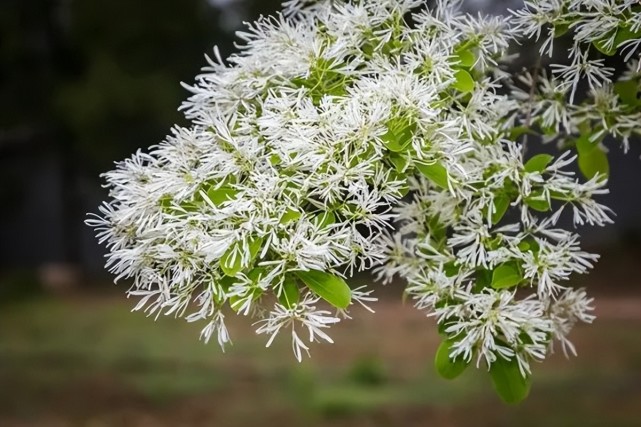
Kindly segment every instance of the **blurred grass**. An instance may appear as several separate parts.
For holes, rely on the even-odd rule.
[[[132,302],[119,297],[77,296],[62,298],[38,298],[3,306],[0,315],[0,426],[193,425],[239,426],[251,424],[272,425],[429,425],[524,426],[588,426],[641,427],[641,319],[600,319],[592,328],[578,327],[574,337],[581,356],[569,361],[558,355],[535,369],[535,383],[530,397],[522,406],[506,407],[495,398],[485,374],[472,368],[456,381],[444,381],[434,374],[431,361],[438,339],[429,320],[410,308],[395,302],[381,302],[376,316],[359,313],[354,320],[334,328],[335,345],[314,346],[311,359],[299,364],[291,356],[287,337],[281,337],[271,349],[264,349],[265,337],[255,335],[246,319],[230,319],[229,326],[235,344],[223,354],[215,343],[205,345],[198,340],[200,325],[163,317],[155,322],[140,313],[130,313]]]

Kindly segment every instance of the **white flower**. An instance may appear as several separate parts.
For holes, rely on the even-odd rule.
[[[593,309],[592,305],[593,299],[586,296],[585,290],[581,289],[576,290],[568,289],[555,300],[551,301],[547,310],[549,317],[552,322],[553,328],[554,338],[560,341],[563,351],[566,356],[570,353],[576,356],[576,350],[573,344],[566,337],[576,322],[591,323],[596,317],[591,313]]]
[[[561,88],[571,88],[570,97],[570,103],[572,103],[580,80],[583,76],[586,78],[591,89],[602,86],[604,83],[608,82],[614,71],[611,67],[604,67],[604,59],[588,59],[588,52],[583,50],[576,45],[569,50],[572,63],[568,65],[556,64],[552,64],[553,72],[562,79]]]
[[[329,311],[323,310],[319,310],[315,307],[320,299],[307,294],[304,299],[290,308],[277,303],[267,318],[258,322],[259,326],[255,333],[260,334],[266,334],[271,335],[266,345],[268,348],[282,328],[291,328],[292,344],[292,348],[296,359],[300,362],[302,359],[302,353],[305,352],[309,355],[308,347],[298,334],[296,330],[297,325],[304,329],[306,328],[308,333],[308,341],[311,342],[323,340],[329,343],[333,343],[332,339],[322,330],[341,320],[337,317],[331,316]]]
[[[445,324],[445,332],[449,334],[454,342],[450,356],[454,358],[460,356],[468,362],[476,355],[478,365],[482,360],[489,366],[499,357],[511,359],[516,356],[523,376],[530,374],[529,365],[530,360],[542,359],[546,348],[546,334],[551,332],[552,326],[550,322],[543,318],[543,308],[539,301],[531,297],[517,302],[511,292],[496,292],[492,290],[485,290],[484,292],[467,296],[462,304],[453,304],[434,310],[439,322]]]
[[[201,333],[201,340],[202,338],[206,344],[213,334],[215,331],[217,335],[217,340],[220,346],[224,349],[224,345],[231,342],[230,337],[224,322],[224,315],[218,311],[213,317],[211,321],[203,329]]]

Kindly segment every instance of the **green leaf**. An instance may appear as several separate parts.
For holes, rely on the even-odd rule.
[[[256,286],[260,278],[265,275],[265,269],[259,267],[254,269],[247,273],[247,277],[252,281],[254,285],[248,291],[242,295],[235,295],[229,296],[229,302],[230,308],[236,312],[243,308],[243,306],[248,300],[255,301],[261,298],[263,294],[263,290],[260,286]]]
[[[520,242],[517,247],[522,251],[529,251],[535,254],[539,253],[540,247],[540,246],[538,242],[534,238],[530,238]]]
[[[245,275],[254,283],[258,283],[261,277],[264,277],[266,272],[265,268],[261,267],[255,267]]]
[[[173,207],[172,206],[173,202],[173,197],[169,195],[166,195],[161,197],[158,201],[159,206],[164,210],[168,210]]]
[[[435,184],[445,189],[448,189],[449,176],[447,170],[441,163],[436,162],[431,164],[416,163],[416,167],[422,174],[428,178]]]
[[[269,158],[270,164],[273,164],[271,165],[276,166],[280,164],[281,162],[281,158],[276,154],[271,154]]]
[[[528,396],[531,386],[531,382],[530,377],[523,377],[520,372],[516,358],[508,360],[498,357],[496,361],[491,364],[489,372],[495,389],[500,398],[506,403],[511,404],[515,404],[520,402]]]
[[[244,298],[240,296],[236,295],[233,295],[229,297],[229,305],[232,310],[237,313],[240,309],[242,306],[243,301],[244,303]]]
[[[299,279],[305,283],[310,290],[337,308],[347,308],[351,301],[351,292],[349,287],[343,279],[326,272],[314,270],[308,271],[295,271],[294,273]]]
[[[250,264],[254,260],[260,251],[262,247],[264,239],[262,238],[252,238],[254,239],[250,239],[249,244],[250,257],[249,262]]]
[[[404,155],[392,152],[388,157],[390,161],[394,166],[395,170],[400,173],[404,172],[409,162],[408,157]]]
[[[191,212],[197,212],[199,209],[199,205],[195,203],[191,202],[184,202],[180,204],[180,206],[184,211]]]
[[[451,347],[453,343],[449,340],[444,340],[439,346],[436,352],[434,363],[437,372],[445,379],[454,379],[463,373],[469,364],[460,356],[454,360],[450,357]]]
[[[615,93],[620,97],[621,103],[630,106],[635,107],[641,104],[641,100],[637,98],[639,90],[639,83],[635,80],[623,80],[615,83],[614,88]]]
[[[589,120],[585,120],[581,122],[579,122],[577,127],[581,136],[589,133],[591,132],[591,125]]]
[[[448,262],[443,265],[443,270],[445,273],[447,277],[452,277],[458,275],[461,269],[461,265],[460,264],[456,264],[456,262]]]
[[[609,162],[606,153],[599,149],[595,149],[587,153],[583,153],[579,152],[578,162],[580,170],[585,177],[589,179],[593,178],[594,176],[598,174],[605,177],[609,177]]]
[[[242,249],[240,249],[239,243],[235,243],[224,253],[220,260],[220,265],[222,270],[225,275],[230,276],[236,276],[242,269]]]
[[[515,286],[520,283],[523,279],[518,268],[515,264],[511,263],[505,263],[495,268],[492,275],[491,287],[495,289],[504,289],[509,288]]]
[[[417,127],[417,123],[413,120],[409,120],[407,126],[403,127],[399,134],[399,138],[405,149],[409,146],[416,132]]]
[[[470,73],[462,69],[458,69],[454,74],[455,80],[452,86],[460,92],[464,93],[471,92],[474,88],[475,84],[474,80],[470,74]]]
[[[578,138],[577,138],[575,142],[577,150],[580,156],[582,154],[587,154],[591,153],[594,149],[598,147],[598,140],[594,142],[590,140],[591,134],[589,130],[588,132],[583,134]]]
[[[263,240],[261,237],[248,240],[247,247],[249,251],[249,256],[246,264],[243,264],[242,259],[245,246],[243,242],[237,242],[230,246],[220,259],[220,265],[224,274],[228,276],[235,276],[242,270],[251,264],[258,254],[262,246]]]
[[[636,32],[631,30],[630,25],[624,25],[626,26],[619,27],[614,41],[614,45],[617,49],[623,43],[629,40],[637,39],[641,37],[641,31]]]
[[[524,199],[526,205],[535,210],[541,212],[546,212],[550,210],[551,206],[549,200],[545,197],[541,191],[536,191],[538,192],[533,192],[530,196]]]
[[[544,126],[542,124],[540,129],[544,136],[554,136],[558,135],[558,130],[553,126]]]
[[[510,140],[515,141],[521,136],[525,134],[530,134],[534,135],[535,133],[529,127],[525,126],[518,126],[511,128],[508,134]]]
[[[214,301],[217,304],[222,305],[224,302],[224,293],[227,293],[234,284],[238,283],[238,279],[228,276],[223,276],[218,279],[216,284],[225,292],[223,293],[218,293],[218,295],[213,295]]]
[[[292,209],[288,209],[283,215],[280,220],[280,224],[286,224],[296,220],[300,218],[301,217],[301,213],[297,211]]]
[[[539,172],[539,173],[543,171],[549,164],[554,158],[552,155],[546,154],[538,154],[529,159],[524,166],[525,171],[529,173]]]
[[[491,216],[492,224],[497,224],[503,217],[507,211],[509,207],[511,200],[506,196],[496,196],[493,201],[494,206],[494,210]]]
[[[555,38],[560,37],[564,35],[568,32],[570,27],[568,23],[555,23],[554,26],[554,36]]]
[[[395,183],[401,182],[401,184],[398,192],[402,198],[404,196],[409,192],[409,186],[407,183],[407,179],[405,174],[392,171],[390,171],[387,182],[397,182]]]
[[[476,281],[474,287],[474,292],[481,292],[483,289],[491,286],[492,275],[492,271],[485,269],[481,268],[476,270]]]
[[[361,48],[362,51],[366,57],[370,57],[373,55],[374,51],[374,45],[371,43],[365,43]]]
[[[278,298],[280,303],[284,306],[288,308],[292,308],[299,300],[300,293],[296,278],[286,277],[283,286],[281,294]]]
[[[459,63],[456,65],[467,68],[471,68],[476,62],[476,57],[474,53],[471,48],[467,48],[463,45],[454,50],[455,59]]]
[[[406,117],[399,117],[390,120],[387,125],[388,129],[386,133],[381,137],[387,149],[393,152],[403,152],[410,144],[414,135],[417,126],[415,121]]]
[[[335,223],[336,219],[335,214],[331,211],[326,211],[316,215],[313,220],[314,224],[318,225],[322,229],[323,229]]]
[[[439,335],[445,339],[447,339],[448,335],[446,331],[447,327],[451,324],[448,319],[443,321],[437,324],[437,331]],[[438,354],[438,350],[437,348],[437,352]],[[436,359],[436,354],[435,357]]]
[[[409,193],[410,189],[409,185],[406,183],[401,186],[400,187],[398,193],[400,197],[404,197]]]
[[[616,53],[617,49],[616,48],[616,44],[613,44],[611,47],[607,46],[606,42],[611,38],[609,37],[605,37],[605,38],[598,40],[593,41],[592,43],[598,51],[608,56],[612,56]]]
[[[237,283],[237,279],[234,278],[229,276],[222,276],[218,281],[219,286],[226,292],[231,288],[231,286]]]
[[[238,192],[237,190],[227,185],[224,185],[218,188],[212,188],[207,191],[207,196],[212,203],[217,207],[221,205],[226,201],[234,199]]]
[[[410,142],[409,140],[401,141],[399,136],[397,136],[391,129],[387,129],[389,130],[381,137],[384,143],[385,147],[389,150],[393,152],[400,152],[404,151],[407,146]]]

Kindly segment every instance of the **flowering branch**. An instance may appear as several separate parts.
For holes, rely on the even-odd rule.
[[[193,95],[181,106],[191,126],[174,128],[165,141],[122,162],[104,176],[111,197],[88,222],[108,248],[107,267],[118,279],[133,279],[131,294],[141,297],[137,309],[207,321],[201,337],[206,341],[215,333],[221,346],[231,341],[222,315],[225,309],[257,318],[257,333],[270,335],[267,345],[284,329],[291,333],[293,351],[299,362],[313,341],[332,342],[326,329],[348,316],[352,305],[374,302],[368,289],[350,290],[344,279],[356,271],[372,269],[384,283],[397,276],[407,280],[407,290],[416,306],[436,318],[443,341],[436,358],[437,370],[451,379],[472,363],[489,371],[503,400],[516,403],[528,394],[532,362],[543,360],[558,340],[566,353],[575,351],[567,337],[574,323],[593,321],[591,298],[565,284],[572,273],[586,274],[598,257],[580,250],[578,235],[557,225],[562,214],[571,214],[575,226],[610,224],[612,212],[593,198],[606,193],[607,170],[598,143],[607,132],[626,141],[638,130],[639,107],[622,88],[639,87],[638,59],[614,89],[607,83],[612,73],[583,45],[631,51],[638,48],[638,14],[629,12],[632,1],[613,4],[608,18],[619,20],[604,30],[599,2],[529,2],[511,17],[476,17],[459,13],[457,3],[440,1],[431,9],[418,0],[286,2],[284,14],[258,20],[238,35],[243,42],[240,52],[223,61],[217,48],[193,86],[185,86]],[[554,66],[552,76],[523,74],[515,80],[504,70],[509,45],[521,37],[537,37],[548,31],[541,50],[549,52],[564,26],[575,33],[570,65]],[[519,137],[538,130],[564,141],[576,138],[580,167],[587,180],[578,179],[569,169],[577,157],[567,151],[556,157],[544,154],[525,159]],[[577,82],[585,76],[590,86],[590,103],[574,104]],[[615,27],[628,31],[625,40],[611,33]]]

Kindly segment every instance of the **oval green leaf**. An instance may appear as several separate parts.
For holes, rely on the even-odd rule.
[[[218,188],[212,188],[207,191],[207,196],[215,206],[219,206],[226,201],[231,200],[237,195],[238,191],[230,186],[224,185]]]
[[[280,224],[286,224],[296,220],[300,218],[301,217],[301,213],[297,211],[292,209],[288,209],[283,215],[280,220]]]
[[[407,156],[395,153],[389,153],[391,154],[387,157],[393,165],[396,171],[400,173],[404,172],[407,167],[409,163],[409,160]]]
[[[497,224],[503,217],[507,211],[509,207],[511,200],[506,196],[496,196],[493,202],[494,206],[494,210],[491,215],[492,224]]]
[[[292,308],[297,302],[298,304],[300,294],[298,284],[296,279],[292,277],[286,277],[286,278],[282,286],[282,290],[278,298],[280,303],[284,306],[288,308]]]
[[[554,32],[554,36],[555,38],[560,37],[564,35],[569,31],[570,27],[569,23],[563,23],[555,23],[553,28]]]
[[[620,97],[621,103],[628,106],[635,107],[641,104],[641,100],[637,98],[639,90],[639,84],[637,80],[622,80],[615,83],[614,86],[615,93]]]
[[[387,149],[393,152],[404,152],[410,144],[416,131],[417,125],[413,120],[406,118],[397,118],[389,121],[387,125],[389,130],[381,137]]]
[[[464,93],[471,92],[474,88],[475,82],[470,73],[463,69],[459,69],[454,73],[455,80],[452,86],[460,92]]]
[[[617,51],[616,44],[608,45],[608,41],[610,37],[607,37],[602,39],[593,41],[592,43],[595,48],[602,53],[608,56],[612,56],[617,53],[615,52]]]
[[[389,150],[393,152],[402,152],[409,143],[409,140],[405,141],[401,141],[399,136],[394,133],[390,128],[385,134],[381,137],[384,143],[385,147]]]
[[[590,141],[591,134],[588,129],[588,132],[580,136],[575,142],[577,151],[579,155],[591,153],[594,149],[598,147],[598,141],[600,140],[594,141]]]
[[[523,377],[520,372],[516,358],[510,360],[506,360],[499,357],[496,361],[491,364],[489,372],[495,389],[500,398],[506,403],[511,404],[515,404],[520,402],[528,396],[531,386],[531,382],[530,377]]]
[[[246,246],[242,242],[237,242],[230,246],[220,259],[220,265],[224,274],[228,276],[236,276],[240,271],[249,266],[258,254],[262,246],[263,240],[262,238],[254,238],[249,240]],[[242,259],[245,246],[249,251],[249,256],[247,264],[243,264]]]
[[[326,211],[316,215],[313,220],[314,224],[319,226],[322,230],[333,224],[336,223],[336,219],[335,214],[331,211]]]
[[[629,25],[626,25],[619,27],[614,41],[614,46],[618,49],[621,45],[621,44],[629,40],[641,38],[641,31],[632,31]]]
[[[550,163],[554,158],[552,155],[546,154],[538,154],[529,159],[524,166],[524,170],[529,173],[540,172],[544,171],[545,169]]]
[[[227,250],[223,255],[220,260],[220,266],[224,274],[228,276],[236,276],[242,269],[242,249],[239,242],[237,242],[230,246]]]
[[[508,133],[509,139],[515,141],[520,137],[525,134],[535,134],[529,127],[523,126],[518,126],[511,128]]]
[[[476,62],[476,57],[474,53],[471,48],[466,48],[463,44],[454,51],[455,59],[458,63],[457,65],[467,68],[473,67]]]
[[[583,153],[579,152],[578,162],[581,173],[589,180],[598,174],[605,177],[609,176],[609,162],[606,153],[599,149],[595,149],[587,153]]]
[[[321,271],[313,270],[307,271],[295,271],[294,273],[299,279],[305,283],[310,290],[334,306],[343,309],[348,307],[351,301],[351,290],[345,281],[340,277]]]
[[[435,368],[439,375],[446,379],[454,379],[463,373],[468,366],[468,362],[464,361],[462,357],[459,357],[453,360],[450,356],[452,341],[446,340],[441,343],[438,348],[434,360]]]
[[[259,252],[262,247],[263,242],[264,238],[252,238],[251,240],[250,238],[248,245],[250,253],[249,263],[250,263],[255,259]]]
[[[526,205],[531,208],[537,211],[542,212],[546,212],[550,210],[551,206],[549,200],[545,197],[541,191],[533,192],[532,195],[524,199]]]
[[[445,189],[449,188],[448,181],[449,183],[449,176],[446,168],[440,163],[437,162],[432,164],[427,164],[417,163],[416,167],[419,171],[421,173],[429,179],[435,184]]]
[[[523,280],[517,266],[511,263],[507,263],[498,266],[494,270],[492,276],[491,287],[495,289],[504,289],[509,288],[515,286]]]

